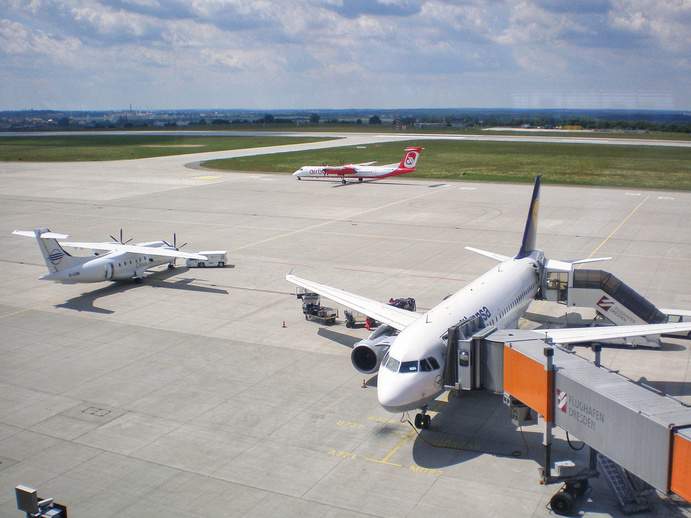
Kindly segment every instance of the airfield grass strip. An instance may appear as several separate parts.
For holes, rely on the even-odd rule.
[[[66,136],[0,137],[0,161],[58,162],[63,161],[99,161],[133,159],[249,148],[331,140],[326,138],[283,137],[265,136],[256,137],[232,136],[172,136],[130,135],[71,135]]]
[[[291,173],[303,165],[359,163],[376,160],[381,164],[398,162],[403,154],[403,148],[409,145],[420,145],[425,148],[415,173],[405,176],[426,179],[504,182],[531,182],[536,174],[542,174],[544,182],[555,184],[605,186],[675,190],[691,190],[691,148],[581,144],[475,142],[431,140],[375,144],[367,146],[354,146],[271,155],[208,161],[203,163],[203,167],[221,170]]]

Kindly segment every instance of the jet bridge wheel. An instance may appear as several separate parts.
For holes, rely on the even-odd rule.
[[[431,421],[430,415],[419,413],[415,415],[415,420],[414,424],[417,429],[429,429]]]
[[[550,506],[553,512],[559,515],[571,515],[573,511],[574,507],[575,500],[573,495],[566,491],[558,491],[550,500]]]

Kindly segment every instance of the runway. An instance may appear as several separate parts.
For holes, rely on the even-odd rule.
[[[617,137],[597,137],[588,132],[583,136],[570,135],[566,136],[536,135],[456,134],[445,133],[385,132],[378,133],[374,132],[302,131],[245,131],[223,130],[175,130],[173,131],[90,131],[68,132],[0,132],[0,137],[72,136],[97,135],[119,135],[184,136],[238,136],[257,137],[266,136],[289,137],[316,137],[346,139],[339,141],[342,146],[404,140],[443,140],[466,141],[504,142],[583,144],[629,146],[691,147],[691,140],[656,139]]]
[[[420,181],[403,179],[342,186],[332,182],[298,182],[288,175],[202,172],[185,166],[194,161],[264,152],[253,149],[118,162],[0,164],[0,332],[0,516],[17,516],[12,487],[23,482],[69,506],[70,516],[314,516],[551,516],[545,506],[558,487],[538,485],[540,426],[514,430],[499,396],[477,392],[437,404],[431,431],[420,438],[406,423],[378,407],[375,387],[361,388],[363,379],[349,365],[350,345],[367,333],[340,325],[326,329],[304,319],[285,273],[294,273],[379,300],[412,296],[425,310],[493,266],[493,262],[462,249],[469,245],[510,255],[517,251],[531,186]],[[614,260],[603,266],[661,307],[691,308],[691,231],[691,193],[544,186],[537,242],[549,257],[564,259],[612,255]],[[135,242],[169,238],[174,231],[189,250],[229,249],[231,268],[163,270],[140,284],[56,285],[37,280],[46,270],[35,243],[9,233],[44,225],[80,241],[106,240],[121,227]],[[691,402],[691,358],[688,341],[671,339],[663,351],[606,349],[602,363]],[[584,516],[620,516],[617,505],[604,480],[596,479]],[[690,516],[689,510],[656,496],[655,516]],[[535,302],[530,310],[558,321],[565,309]],[[583,459],[559,436],[554,447],[554,457]],[[374,135],[348,135],[348,145],[371,142]],[[344,145],[344,141],[329,141],[285,147]]]

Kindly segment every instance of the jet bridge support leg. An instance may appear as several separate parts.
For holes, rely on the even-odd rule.
[[[551,417],[545,416],[544,419],[543,445],[544,449],[544,464],[542,470],[542,484],[549,484],[551,481],[551,450],[553,434],[553,422]],[[546,359],[545,364],[545,370],[547,375],[548,384],[553,386],[553,374],[554,369],[553,360],[554,350],[552,346],[546,346],[543,350]],[[548,402],[548,408],[554,407],[552,402]],[[552,390],[548,390],[548,397],[552,394]]]

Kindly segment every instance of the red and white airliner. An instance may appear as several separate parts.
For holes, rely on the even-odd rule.
[[[373,165],[377,162],[371,162],[356,164],[349,164],[338,166],[303,166],[292,174],[299,180],[306,178],[313,179],[317,178],[340,177],[343,184],[346,184],[346,178],[356,178],[361,182],[367,179],[373,180],[415,172],[418,159],[424,148],[420,147],[406,147],[404,155],[400,162],[386,165]]]

